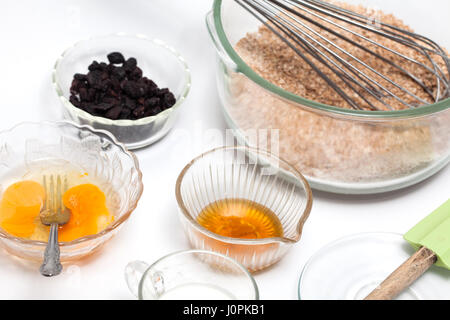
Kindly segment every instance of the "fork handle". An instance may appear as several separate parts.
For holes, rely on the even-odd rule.
[[[44,260],[40,268],[40,272],[43,276],[50,277],[60,274],[62,270],[62,266],[60,262],[60,252],[58,240],[58,224],[52,224],[51,226],[48,243],[44,253]]]

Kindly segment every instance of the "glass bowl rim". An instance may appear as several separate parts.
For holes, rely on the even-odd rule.
[[[67,242],[59,242],[60,247],[68,247],[82,243],[99,238],[111,232],[128,220],[132,213],[136,208],[139,201],[143,193],[143,186],[142,177],[143,177],[137,157],[134,153],[129,151],[124,144],[120,143],[112,134],[105,130],[95,129],[88,125],[79,125],[73,122],[65,120],[59,121],[43,121],[39,122],[27,121],[21,122],[8,129],[0,131],[0,137],[5,134],[11,133],[12,132],[19,127],[29,125],[41,125],[57,127],[69,125],[79,130],[80,131],[87,130],[96,135],[101,134],[105,136],[125,154],[131,159],[138,175],[139,186],[138,187],[138,194],[134,203],[129,206],[127,212],[103,230],[93,235],[86,236]],[[18,244],[39,246],[44,248],[47,246],[47,242],[26,239],[13,236],[7,233],[7,232],[0,228],[0,237],[14,242]]]
[[[204,250],[196,249],[192,249],[188,250],[183,250],[170,253],[161,257],[151,264],[148,267],[142,276],[139,285],[139,299],[142,300],[143,298],[141,292],[142,290],[142,286],[144,282],[148,272],[162,261],[163,261],[174,256],[188,255],[197,253],[198,254],[203,254],[215,256],[224,259],[237,266],[250,281],[253,287],[255,296],[255,300],[259,300],[259,289],[257,285],[256,281],[253,276],[247,268],[238,261],[230,257],[220,253],[213,251]]]
[[[55,63],[52,72],[52,84],[56,92],[64,107],[69,109],[78,116],[88,121],[104,125],[127,126],[147,125],[157,120],[168,116],[182,105],[184,101],[187,97],[190,91],[192,82],[191,73],[189,66],[183,56],[171,46],[167,44],[163,41],[157,38],[151,38],[142,34],[130,34],[122,32],[111,34],[91,37],[78,41],[65,50],[63,52],[58,58]],[[166,50],[176,58],[183,68],[184,74],[184,84],[179,97],[176,102],[171,108],[167,109],[156,115],[135,120],[122,119],[116,120],[112,120],[104,117],[94,116],[83,110],[74,106],[64,95],[58,79],[57,72],[59,66],[68,53],[76,49],[80,44],[106,38],[112,38],[115,37],[124,37],[139,40],[147,41]]]
[[[366,121],[375,120],[409,118],[425,116],[438,113],[450,109],[450,98],[440,101],[436,103],[416,108],[396,111],[372,111],[352,110],[324,104],[304,98],[279,87],[266,80],[257,73],[248,65],[244,61],[236,52],[227,37],[222,19],[222,0],[214,0],[212,12],[214,20],[214,24],[220,42],[229,57],[237,66],[237,72],[241,73],[258,85],[264,89],[288,101],[308,107],[317,110],[338,116],[356,117],[364,119]]]
[[[303,226],[309,217],[312,207],[313,198],[312,191],[307,180],[299,171],[286,161],[266,151],[255,148],[244,146],[222,146],[203,153],[192,160],[185,166],[177,178],[175,190],[176,198],[179,207],[183,215],[191,225],[204,234],[211,238],[227,243],[248,245],[271,244],[276,242],[281,243],[287,243],[291,244],[296,243],[300,240],[302,233]],[[302,187],[306,195],[306,204],[304,209],[297,224],[296,235],[294,239],[283,237],[276,237],[260,239],[242,239],[222,236],[210,231],[204,227],[200,225],[197,221],[193,219],[185,205],[181,193],[181,184],[186,174],[192,166],[192,165],[205,156],[220,151],[226,151],[228,150],[242,150],[249,153],[252,152],[261,155],[276,159],[288,167],[296,176],[295,178],[302,182]]]
[[[359,233],[346,235],[338,238],[322,246],[319,250],[312,254],[303,267],[299,278],[297,288],[298,300],[302,300],[301,295],[301,288],[304,278],[305,273],[309,268],[314,259],[320,255],[328,249],[341,242],[347,241],[351,239],[358,238],[366,236],[397,236],[403,238],[402,234],[394,232],[361,232]]]

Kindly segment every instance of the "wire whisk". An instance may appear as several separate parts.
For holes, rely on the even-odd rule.
[[[450,61],[447,52],[431,39],[415,33],[344,8],[332,3],[318,0],[233,0],[255,17],[286,44],[324,80],[354,110],[386,110],[411,109],[438,102],[450,97]],[[387,74],[375,66],[381,64],[389,66],[389,70],[395,70]],[[355,51],[363,52],[366,59],[356,56]],[[403,81],[401,86],[398,80],[399,76],[408,81],[408,85]]]

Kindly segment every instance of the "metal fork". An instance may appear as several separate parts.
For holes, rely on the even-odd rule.
[[[44,260],[40,268],[40,272],[43,276],[50,277],[60,274],[63,268],[60,262],[60,251],[58,239],[58,227],[68,222],[70,218],[70,212],[64,205],[62,199],[63,192],[67,191],[68,186],[66,176],[64,179],[64,185],[62,185],[61,175],[57,175],[56,180],[56,196],[55,193],[55,184],[53,175],[49,177],[50,183],[47,183],[47,177],[43,176],[43,185],[46,191],[46,199],[40,215],[41,222],[45,225],[51,225],[48,243],[44,253]]]

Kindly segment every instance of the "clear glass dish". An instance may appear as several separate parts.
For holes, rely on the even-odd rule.
[[[362,300],[415,252],[413,248],[405,241],[401,235],[392,233],[365,233],[345,237],[326,246],[313,255],[304,267],[299,282],[298,293],[299,299],[306,300]],[[448,271],[437,267],[433,267],[399,296],[397,300],[431,300],[450,299],[450,276]]]
[[[173,126],[180,107],[189,93],[191,85],[191,78],[190,71],[184,58],[174,49],[158,39],[150,39],[142,35],[131,35],[121,33],[113,35],[96,37],[81,41],[66,50],[59,58],[54,66],[52,82],[62,103],[64,117],[77,123],[89,125],[96,129],[106,130],[110,132],[130,150],[145,147],[157,141],[166,135]],[[137,120],[113,120],[94,116],[76,107],[69,102],[71,84],[75,73],[87,73],[87,69],[94,59],[99,62],[107,62],[107,54],[119,50],[126,58],[133,57],[137,58],[138,65],[143,71],[143,75],[153,80],[161,88],[169,88],[178,100],[173,107],[162,112],[157,115]]]
[[[410,110],[386,112],[354,111],[321,104],[290,93],[263,79],[244,62],[234,49],[235,44],[248,33],[257,31],[260,23],[233,1],[214,0],[213,11],[207,15],[207,25],[218,54],[216,69],[219,95],[225,118],[241,144],[256,147],[248,137],[250,132],[257,130],[279,130],[279,146],[281,156],[304,174],[313,188],[334,193],[355,194],[368,194],[385,192],[413,185],[431,176],[447,165],[450,160],[450,99],[431,105]],[[417,1],[405,7],[402,0],[388,1],[367,0],[363,1],[348,1],[399,15],[407,24],[449,48],[450,42],[440,32],[450,27],[450,19],[439,19],[434,28],[425,23],[423,15],[429,12],[427,4]],[[448,2],[443,0],[433,2],[433,8],[448,8]],[[302,124],[308,125],[296,130],[294,134],[289,128],[297,128]]]
[[[286,162],[264,151],[243,147],[225,147],[215,149],[201,155],[195,159],[184,168],[178,178],[176,185],[176,197],[180,211],[180,218],[187,236],[192,246],[196,249],[214,251],[232,257],[253,272],[266,268],[280,260],[294,244],[300,240],[304,224],[309,216],[312,205],[312,194],[308,183],[298,171]],[[249,200],[264,206],[272,211],[280,220],[283,231],[283,237],[260,239],[240,239],[221,236],[208,230],[198,223],[197,218],[203,209],[217,200],[240,199]]]
[[[50,172],[54,169],[64,171],[68,168],[82,174],[87,174],[98,182],[98,186],[105,194],[108,206],[115,216],[114,221],[104,230],[96,234],[77,239],[73,241],[60,243],[61,261],[72,261],[91,254],[98,250],[120,230],[120,226],[128,219],[136,207],[143,191],[142,175],[136,156],[130,152],[110,134],[106,131],[96,130],[88,126],[79,126],[69,122],[43,122],[39,123],[27,122],[19,124],[11,129],[0,133],[0,198],[5,189],[12,183],[25,178],[33,172]],[[22,258],[41,262],[47,242],[35,241],[12,236],[0,228],[0,245],[5,248],[7,252]]]
[[[158,260],[150,266],[141,261],[130,262],[125,269],[125,277],[130,291],[141,300],[259,300],[259,294],[258,288],[254,279],[247,269],[233,259],[217,253],[199,250],[190,250],[170,254]]]

